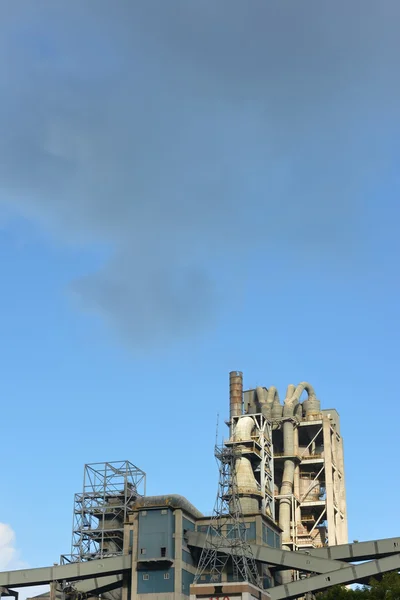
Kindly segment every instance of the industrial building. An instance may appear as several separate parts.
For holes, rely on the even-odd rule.
[[[233,371],[229,379],[229,429],[224,444],[216,450],[220,471],[215,508],[213,515],[204,515],[187,499],[179,495],[146,496],[146,473],[128,461],[85,465],[83,489],[75,495],[71,552],[61,556],[60,564],[48,568],[0,573],[0,595],[16,595],[17,587],[50,583],[49,600],[71,600],[100,596],[108,600],[179,600],[201,598],[237,598],[262,600],[299,597],[334,584],[368,580],[374,574],[400,567],[400,538],[348,545],[343,446],[338,412],[333,409],[323,409],[310,383],[289,385],[282,404],[276,387],[260,387],[244,391],[242,373]],[[354,565],[353,561],[370,561]]]
[[[282,531],[282,542],[286,550],[296,550],[348,543],[347,520],[344,470],[343,441],[341,436],[339,415],[335,409],[321,409],[321,405],[312,386],[305,381],[295,386],[289,384],[283,406],[280,402],[278,392],[275,387],[254,389],[244,392],[244,414],[260,413],[272,424],[272,432],[275,514]],[[231,404],[231,419],[238,417],[234,414],[241,408]],[[241,373],[231,375],[240,385]],[[301,397],[304,392],[308,393],[306,399],[301,403]]]

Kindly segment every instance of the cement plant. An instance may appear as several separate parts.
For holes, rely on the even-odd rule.
[[[17,597],[20,587],[50,584],[50,591],[38,597],[42,600],[78,600],[103,598],[107,600],[182,600],[209,599],[278,600],[286,598],[312,598],[316,592],[338,584],[367,583],[373,577],[400,568],[400,537],[348,544],[348,533],[343,445],[338,411],[323,407],[312,385],[306,382],[288,386],[283,402],[274,386],[243,390],[243,373],[234,371],[229,374],[229,417],[225,442],[214,449],[219,466],[219,480],[215,482],[215,507],[212,514],[204,515],[195,507],[196,497],[187,499],[179,495],[146,496],[146,472],[128,461],[88,464],[84,468],[83,489],[75,494],[71,551],[52,566],[0,573],[0,595]]]

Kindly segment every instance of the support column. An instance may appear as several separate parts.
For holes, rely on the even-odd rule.
[[[127,555],[133,552],[134,526],[134,515],[129,515],[129,523],[124,528],[123,554]],[[129,596],[129,590],[131,582],[130,580],[131,576],[129,575],[124,575],[123,579],[122,592],[122,600],[132,600]]]
[[[137,512],[133,514],[133,535],[132,554],[131,583],[131,598],[128,598],[128,600],[132,600],[132,598],[136,598],[137,594],[138,576],[137,568],[138,550],[139,524],[139,513]]]
[[[338,502],[339,504],[339,508],[343,516],[341,522],[341,526],[339,544],[348,543],[348,534],[347,511],[346,501],[345,484],[344,463],[344,459],[343,440],[340,436],[337,445],[337,455],[338,467],[340,474],[340,482]]]
[[[332,455],[331,432],[331,426],[329,418],[323,416],[323,437],[324,449],[325,471],[326,495],[327,523],[328,521],[328,539],[329,545],[336,545],[337,543],[334,508],[333,487],[333,476]]]
[[[181,600],[182,596],[182,569],[183,565],[182,560],[182,549],[183,527],[182,510],[177,508],[174,512],[175,520],[175,531],[174,535],[175,543],[175,557],[174,563],[175,577],[175,581],[174,596],[175,600]]]

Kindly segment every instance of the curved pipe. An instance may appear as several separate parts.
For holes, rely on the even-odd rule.
[[[237,422],[233,435],[233,441],[238,442],[236,441],[251,440],[251,435],[255,425],[253,419],[250,417],[245,416],[240,418]]]
[[[287,389],[286,396],[284,400],[283,412],[283,416],[285,417],[292,416],[293,414],[294,407],[298,402],[298,401],[295,394],[296,387],[292,384],[290,384]]]
[[[287,388],[285,402],[287,398],[291,398],[295,392],[296,386],[292,384],[289,384]]]
[[[260,406],[265,405],[272,406],[273,403],[276,402],[280,403],[278,391],[275,386],[271,386],[270,388],[266,389],[260,386],[256,388],[257,399],[260,405]]]
[[[294,416],[296,417],[300,420],[302,419],[303,409],[303,408],[302,404],[297,404],[294,410]]]
[[[280,494],[288,497],[280,499],[279,506],[279,524],[282,530],[282,535],[283,549],[291,550],[287,544],[290,540],[290,533],[291,501],[290,497],[293,492],[295,465],[294,459],[287,458],[284,462],[284,466]],[[301,416],[303,408],[300,403],[300,397],[305,390],[308,395],[305,406],[306,414],[315,409],[319,404],[316,398],[315,392],[312,386],[306,382],[302,382],[295,387],[293,384],[288,386],[283,410],[283,417]],[[289,419],[283,422],[283,433],[284,455],[291,458],[294,454],[294,422]],[[287,574],[283,574],[283,583],[285,583]]]
[[[236,479],[240,500],[241,508],[244,514],[258,512],[259,508],[259,499],[254,497],[260,495],[257,482],[255,478],[250,460],[245,457],[241,456],[235,460],[235,467]],[[251,435],[254,429],[255,425],[253,418],[249,416],[242,416],[237,422],[231,439],[235,442],[239,442],[238,447],[240,448],[240,441],[251,440]]]
[[[257,387],[256,388],[256,392],[257,400],[261,407],[263,405],[267,402],[267,390],[264,388],[260,386],[259,386]]]
[[[281,416],[281,408],[278,391],[276,387],[272,386],[267,390],[263,390],[265,398],[265,394],[267,391],[265,403],[261,407],[261,411],[265,418],[270,419],[277,416]]]
[[[302,382],[295,387],[292,383],[288,388],[284,404],[283,417],[292,417],[300,410],[297,405],[304,390],[306,390],[310,399],[315,399],[315,393],[313,387],[306,382]],[[283,531],[282,538],[284,543],[290,541],[290,511],[291,505],[290,498],[281,498],[279,512],[279,524]],[[295,465],[294,461],[288,458],[284,463],[284,467],[280,494],[290,496],[293,491]],[[294,455],[294,424],[290,419],[283,423],[284,456],[291,457]]]
[[[317,398],[315,392],[313,388],[310,384],[306,382],[301,382],[296,391],[299,395],[298,397],[300,398],[302,391],[306,390],[308,395],[307,399],[303,403],[303,409],[305,414],[306,420],[312,419],[320,415],[321,406],[320,408],[320,402]]]
[[[150,496],[139,498],[135,501],[134,506],[135,509],[142,508],[161,508],[170,507],[176,509],[181,509],[191,516],[197,519],[205,516],[197,509],[183,496],[175,494],[168,495]]]
[[[294,461],[290,459],[285,459],[284,464],[280,494],[287,497],[281,498],[279,502],[279,525],[282,530],[282,548],[290,551],[290,547],[286,544],[290,541],[291,533],[290,527],[291,505],[291,499],[290,497],[293,492],[295,465]],[[294,455],[294,425],[292,420],[288,419],[283,422],[283,445],[284,455],[289,457]],[[298,403],[295,386],[291,383],[287,389],[286,395],[283,408],[283,417],[293,417],[295,408]],[[282,583],[288,583],[289,574],[282,572],[281,575],[282,579]]]
[[[297,385],[297,386],[293,395],[295,401],[299,402],[300,400],[301,395],[303,391],[307,391],[309,401],[310,400],[316,400],[316,395],[313,386],[307,382],[302,382]]]
[[[279,395],[278,392],[277,388],[275,386],[271,386],[268,390],[267,401],[267,405],[271,405],[276,402],[280,403]]]
[[[280,404],[280,400],[277,392],[274,396],[271,412],[271,414],[272,418],[277,419],[278,419],[282,418],[283,408],[284,407]],[[275,389],[272,386],[271,390]],[[271,394],[272,396],[272,391]]]

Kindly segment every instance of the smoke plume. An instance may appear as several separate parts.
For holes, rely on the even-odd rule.
[[[398,58],[400,49],[398,30],[400,7],[399,1],[341,0],[328,4],[313,0],[297,3],[282,1],[204,0],[200,2],[149,0],[139,3],[126,0],[15,1],[0,5],[0,202],[22,217],[36,222],[63,242],[105,248],[109,257],[97,271],[70,285],[83,306],[100,314],[137,347],[176,335],[186,335],[211,323],[226,298],[217,273],[241,274],[254,253],[265,257],[265,272],[281,248],[306,260],[315,253],[346,262],[349,252],[360,250],[365,234],[362,216],[367,193],[385,176],[391,157],[400,111]]]

